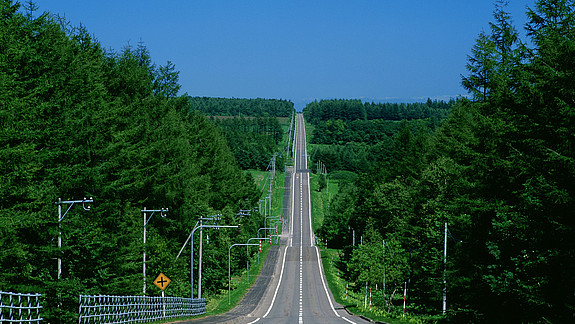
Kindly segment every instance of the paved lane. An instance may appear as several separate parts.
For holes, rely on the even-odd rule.
[[[181,324],[222,323],[299,323],[343,323],[370,323],[360,318],[349,315],[340,305],[335,303],[328,290],[322,268],[318,249],[315,245],[311,222],[309,171],[307,167],[307,155],[303,115],[297,114],[296,157],[290,184],[290,197],[285,199],[289,205],[287,212],[290,221],[284,227],[280,246],[269,253],[261,276],[245,298],[234,310],[222,315],[203,318],[181,323]]]
[[[303,115],[298,114],[297,119],[295,174],[292,178],[292,190],[290,218],[288,236],[284,242],[286,246],[281,246],[281,260],[279,267],[279,285],[273,287],[273,294],[263,301],[261,312],[267,308],[264,314],[259,316],[257,312],[252,313],[252,323],[368,323],[363,320],[349,315],[340,306],[335,304],[328,291],[327,284],[323,275],[318,249],[315,245],[311,222],[309,171],[307,167],[307,155]]]

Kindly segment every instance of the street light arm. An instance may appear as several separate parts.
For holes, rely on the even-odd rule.
[[[199,220],[194,227],[194,228],[186,240],[178,254],[174,262],[177,261],[183,250],[186,246],[196,229],[200,227],[198,227]],[[205,218],[201,217],[200,220],[204,220],[219,221],[221,217],[221,214],[219,215],[208,216],[208,218]],[[208,226],[207,224],[206,227]]]
[[[231,245],[228,251],[228,289],[229,305],[231,302],[231,249],[235,246],[252,246],[250,245],[257,246],[255,245],[259,246],[259,244],[253,243],[238,243],[240,244],[235,244]]]
[[[144,228],[151,219],[156,212],[160,212],[161,213],[161,217],[165,217],[167,216],[163,213],[166,213],[170,210],[167,208],[163,208],[159,210],[149,210],[145,209],[140,211],[145,213],[148,212],[152,212],[152,213],[149,218],[148,218],[144,224]]]
[[[203,225],[199,226],[196,226],[192,231],[185,242],[177,256],[174,262],[177,261],[177,260],[186,246],[190,239],[191,238],[193,238],[193,235],[196,230],[200,228],[238,228],[238,226],[236,225],[229,226],[221,225]]]
[[[194,279],[193,270],[193,260],[194,246],[193,235],[196,230],[200,228],[237,228],[240,226],[236,225],[201,225],[199,226],[195,226],[188,238],[182,247],[178,255],[174,261],[174,263],[178,259],[191,237],[191,252],[190,273],[191,298],[193,299],[193,283]]]
[[[60,216],[58,221],[61,222],[67,214],[76,203],[82,203],[84,210],[88,211],[90,210],[90,206],[86,207],[84,203],[92,203],[94,202],[92,197],[91,196],[89,200],[85,198],[82,200],[60,201],[54,203],[57,205],[69,204],[69,206],[64,214],[65,215]]]
[[[274,230],[277,228],[273,228],[266,227],[258,229],[258,237],[260,232],[262,230]]]
[[[174,261],[174,262],[177,261],[177,260],[183,251],[193,234],[196,229],[195,227],[194,229],[190,234],[183,245],[176,258]]]
[[[263,238],[257,237],[256,238],[252,238],[248,239],[247,243],[249,243],[249,241],[254,240],[271,240],[271,238],[267,237]]]

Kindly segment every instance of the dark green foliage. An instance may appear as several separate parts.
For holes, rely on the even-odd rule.
[[[448,252],[446,271],[448,312],[445,320],[450,322],[565,323],[573,321],[575,306],[575,240],[573,211],[575,207],[575,100],[575,1],[540,1],[528,10],[528,42],[521,42],[502,1],[497,2],[490,32],[481,34],[469,58],[469,76],[463,78],[463,84],[473,97],[473,101],[461,100],[455,104],[448,119],[435,132],[415,131],[404,122],[394,137],[389,156],[334,198],[324,225],[318,234],[327,239],[330,246],[347,246],[351,244],[350,231],[355,230],[356,238],[363,237],[365,248],[347,249],[348,279],[360,281],[374,281],[373,271],[377,266],[363,266],[379,253],[379,237],[395,244],[394,256],[401,255],[405,261],[397,265],[396,282],[408,282],[408,312],[440,314],[443,285],[443,224],[449,223]],[[381,268],[375,278],[383,275]]]
[[[344,121],[367,120],[389,120],[394,121],[431,118],[431,119],[440,120],[447,117],[454,101],[445,102],[428,99],[426,103],[411,103],[407,104],[387,103],[363,103],[359,100],[340,100],[327,100],[315,101],[308,104],[304,110],[304,115],[307,121],[315,125],[323,121],[335,120],[340,119]]]
[[[308,104],[304,110],[304,114],[314,126],[311,143],[323,145],[313,145],[311,151],[312,162],[322,161],[330,171],[345,170],[359,173],[368,171],[378,161],[383,161],[391,159],[394,145],[394,136],[398,135],[403,126],[407,132],[430,132],[440,126],[442,120],[447,117],[455,101],[446,102],[429,100],[425,103],[399,104],[381,104],[367,103],[363,104],[358,100],[324,100]]]
[[[287,117],[291,116],[294,110],[294,106],[292,102],[286,100],[276,99],[237,99],[201,97],[187,97],[190,103],[191,108],[210,116],[235,116],[240,117],[244,116],[257,117]]]
[[[221,128],[238,163],[243,170],[252,169],[267,170],[272,155],[281,150],[280,146],[284,133],[277,117],[257,117],[253,118],[247,117],[222,117],[212,118]],[[283,155],[275,162],[278,166],[283,165]]]
[[[175,263],[175,257],[200,215],[220,213],[224,215],[221,224],[244,224],[240,238],[254,235],[263,220],[257,212],[245,220],[234,219],[238,209],[249,209],[257,203],[260,194],[252,179],[244,175],[218,126],[193,110],[187,97],[178,97],[178,73],[170,62],[156,69],[145,46],[128,47],[119,53],[106,53],[84,28],[71,28],[65,21],[47,14],[38,15],[31,8],[19,10],[17,2],[0,0],[0,245],[0,290],[20,292],[41,292],[45,297],[43,318],[52,323],[72,323],[77,314],[79,294],[109,294],[132,295],[142,293],[142,209],[170,208],[167,217],[153,216],[147,227],[147,294],[160,294],[151,283],[161,270],[172,279],[172,286],[166,290],[167,295],[189,296],[189,257],[182,257]],[[209,269],[205,277],[205,291],[210,294],[226,286],[220,279],[228,272],[223,261],[230,242],[236,242],[237,232],[222,230],[210,232],[210,242],[205,251],[204,269]],[[56,202],[60,199],[76,200],[93,196],[90,212],[75,204],[59,225]],[[245,253],[238,256],[233,265],[234,272],[245,264]],[[62,257],[62,278],[57,280],[57,257]],[[57,235],[61,231],[62,249],[57,249]]]

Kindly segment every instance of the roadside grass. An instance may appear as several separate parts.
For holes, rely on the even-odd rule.
[[[238,305],[238,304],[248,291],[254,284],[259,276],[264,264],[271,245],[262,243],[262,251],[260,254],[260,263],[257,262],[257,256],[250,261],[250,266],[249,285],[247,281],[246,271],[243,271],[241,276],[232,277],[231,281],[234,288],[231,292],[229,299],[230,299],[230,303],[228,303],[228,291],[226,290],[221,291],[218,295],[209,298],[206,308],[206,314],[201,317],[223,314],[229,311]]]
[[[322,193],[317,191],[318,187],[317,179],[319,175],[310,173],[310,197],[311,203],[312,223],[312,227],[314,232],[316,232],[324,221],[326,212],[327,212],[327,207],[323,198],[324,198]]]
[[[206,313],[201,315],[177,319],[176,321],[172,320],[166,321],[160,321],[150,322],[153,324],[164,324],[175,323],[217,315],[223,314],[231,310],[238,305],[241,300],[255,283],[260,274],[268,254],[271,245],[262,243],[262,251],[259,257],[260,259],[259,264],[255,255],[250,261],[250,266],[249,285],[247,281],[246,271],[244,270],[240,276],[235,276],[231,278],[233,290],[229,296],[230,301],[228,304],[228,290],[224,289],[219,291],[217,295],[210,295],[206,296],[207,303],[206,306]]]
[[[262,189],[267,181],[269,175],[269,171],[263,171],[251,169],[243,171],[246,173],[250,173],[251,174],[258,189],[262,190]]]
[[[318,175],[310,173],[310,194],[312,214],[312,224],[314,232],[318,230],[323,223],[328,211],[331,199],[333,199],[337,193],[339,189],[339,182],[336,180],[329,180],[329,193],[328,188],[324,188],[320,193],[318,190],[319,187],[318,182]],[[329,173],[328,176],[329,179]]]
[[[377,307],[372,307],[366,306],[365,293],[357,293],[353,291],[355,287],[355,283],[348,283],[343,277],[345,269],[341,269],[343,263],[340,262],[340,250],[323,248],[324,246],[320,241],[322,262],[327,282],[336,302],[342,305],[351,313],[358,316],[363,316],[377,322],[382,322],[391,324],[408,323],[434,323],[438,322],[438,317],[424,317],[407,314],[405,318],[397,314],[390,314]],[[328,187],[319,192],[318,175],[310,173],[310,187],[312,218],[312,225],[315,233],[322,225],[328,212],[330,200],[334,198],[339,189],[339,181],[335,180],[330,180],[328,193]]]
[[[375,322],[382,322],[392,324],[396,324],[415,323],[419,324],[430,323],[437,323],[440,319],[437,317],[429,316],[425,317],[412,315],[408,314],[404,317],[397,315],[389,314],[379,308],[373,307],[370,310],[369,302],[369,298],[366,306],[366,298],[365,293],[357,293],[352,290],[354,284],[346,282],[342,277],[343,273],[342,269],[337,268],[340,263],[340,255],[341,251],[334,249],[321,249],[321,257],[325,275],[329,288],[333,295],[336,302],[342,305],[351,313],[357,316],[363,316],[368,318]]]

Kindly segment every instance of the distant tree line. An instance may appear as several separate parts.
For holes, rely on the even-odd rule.
[[[243,116],[258,117],[290,117],[294,109],[294,105],[291,101],[280,99],[264,99],[260,98],[252,99],[230,98],[192,97],[186,96],[192,109],[201,112],[206,115],[213,116],[235,116],[239,117]]]
[[[446,322],[461,323],[572,323],[575,303],[575,164],[575,0],[538,0],[527,12],[527,40],[521,40],[502,1],[497,2],[489,32],[481,32],[468,58],[467,75],[462,77],[462,83],[472,96],[472,100],[461,100],[454,104],[451,113],[441,126],[433,131],[412,132],[409,127],[401,127],[391,141],[389,158],[378,161],[356,181],[344,186],[332,201],[328,214],[318,234],[329,246],[343,249],[345,277],[358,289],[379,284],[379,290],[374,294],[375,306],[399,314],[403,300],[399,293],[407,283],[407,313],[423,315],[441,315],[444,287],[447,294],[447,315],[433,318]],[[448,224],[447,257],[444,261],[444,223]],[[381,291],[384,269],[387,290],[385,296]]]
[[[286,100],[270,99],[250,99],[195,97],[187,97],[192,109],[208,116],[220,127],[240,167],[245,170],[249,169],[266,170],[272,156],[284,150],[280,145],[284,134],[279,119],[285,119],[294,113],[294,106],[292,102]],[[278,163],[283,163],[283,155],[278,155]]]
[[[85,29],[72,27],[64,20],[46,13],[40,15],[32,2],[23,8],[18,1],[0,0],[0,290],[27,293],[42,293],[42,317],[49,323],[71,323],[77,320],[78,294],[142,295],[143,209],[170,208],[165,218],[155,215],[147,224],[147,295],[159,295],[151,282],[161,271],[173,280],[165,294],[186,297],[190,295],[190,253],[174,262],[176,255],[200,216],[222,214],[219,224],[242,225],[241,230],[208,230],[209,244],[204,245],[203,274],[205,295],[214,294],[227,287],[227,250],[231,243],[243,242],[254,235],[263,222],[261,215],[254,211],[250,216],[236,217],[238,210],[255,207],[261,194],[252,179],[241,170],[220,128],[195,110],[188,96],[179,96],[178,73],[170,62],[163,66],[153,64],[148,51],[142,44],[115,52],[106,51]],[[59,223],[56,202],[62,200],[78,200],[93,196],[90,212],[78,204]],[[232,271],[236,273],[245,267],[246,253],[239,249],[233,253]],[[57,278],[57,258],[62,258],[61,280]],[[270,138],[276,140],[278,130],[274,127]],[[57,246],[59,232],[62,238],[62,249]]]
[[[280,145],[284,136],[284,132],[277,117],[234,117],[224,118],[220,117],[212,118],[218,126],[220,126],[238,163],[243,170],[249,169],[266,170],[273,154],[282,151]],[[283,165],[283,158],[278,159],[278,165]]]
[[[356,99],[331,99],[327,100],[315,101],[308,104],[305,109],[305,116],[307,121],[315,125],[323,121],[338,119],[345,121],[366,120],[373,120],[378,119],[395,121],[427,118],[441,120],[447,117],[455,101],[451,99],[449,102],[428,99],[425,103],[421,102],[411,103],[380,103],[368,102],[364,103],[360,100]]]
[[[399,104],[395,103],[363,103],[359,100],[340,100],[323,100],[308,104],[304,109],[304,116],[313,126],[311,143],[320,145],[313,145],[310,151],[312,162],[322,161],[330,171],[343,170],[358,172],[366,172],[376,161],[387,160],[391,157],[394,138],[403,127],[414,133],[421,132],[431,132],[441,124],[447,117],[455,103],[454,99],[448,102],[428,100],[424,103]]]

